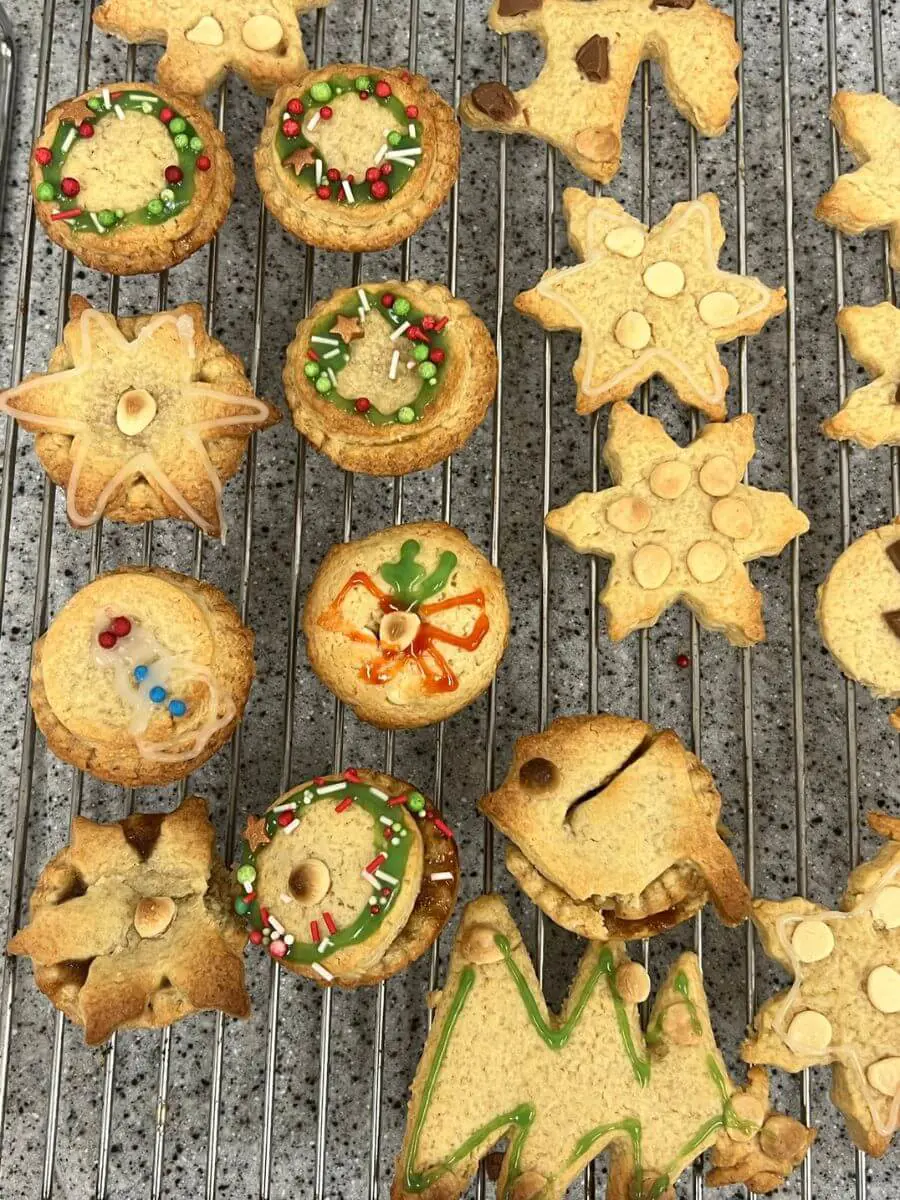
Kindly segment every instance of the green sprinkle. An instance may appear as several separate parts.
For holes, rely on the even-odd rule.
[[[97,219],[104,228],[110,228],[115,225],[117,220],[115,212],[111,210],[101,210],[97,215]]]
[[[143,114],[147,115],[151,115],[153,111],[153,105],[148,102],[144,102],[141,106],[141,110]]]
[[[189,146],[192,152],[197,153],[203,150],[204,146],[203,140],[198,135],[190,138]]]
[[[429,352],[428,346],[422,343],[417,343],[413,350],[413,357],[418,362],[423,362],[428,358]]]
[[[339,96],[339,95],[343,94],[344,90],[341,86],[335,86],[334,91],[335,96]]]
[[[169,129],[172,134],[176,134],[183,133],[187,127],[186,121],[180,117],[174,117],[169,124]]]
[[[252,883],[256,878],[256,870],[254,866],[248,863],[239,867],[236,873],[237,879],[241,884]]]
[[[122,220],[125,216],[125,211],[122,209],[116,209],[115,214],[117,220]]]
[[[318,392],[325,394],[332,390],[332,384],[330,378],[324,374],[320,374],[316,381],[315,387]]]
[[[354,86],[358,92],[366,91],[367,92],[372,90],[372,82],[370,77],[366,76],[361,76],[356,78]]]
[[[56,189],[51,183],[43,182],[37,186],[36,193],[38,200],[45,202],[52,201],[56,196]]]
[[[425,806],[425,798],[419,791],[414,791],[408,794],[407,807],[413,812],[419,812],[424,810]]]
[[[390,131],[387,136],[387,143],[393,147],[399,146],[401,139],[401,134],[396,131]]]
[[[104,108],[104,104],[102,98],[97,96],[94,96],[87,100],[87,106],[94,111],[98,111]]]
[[[397,316],[405,317],[411,311],[411,304],[407,299],[401,296],[396,298],[392,306],[392,310]]]
[[[321,369],[317,363],[312,361],[305,363],[304,372],[307,377],[311,379],[315,379],[320,375]]]
[[[425,361],[420,364],[418,368],[418,373],[420,377],[427,380],[435,377],[437,373],[437,368],[435,364],[428,361]]]
[[[188,147],[190,139],[187,134],[181,133],[176,135],[173,139],[174,145],[179,149],[184,149]]]
[[[250,905],[244,900],[240,898],[235,900],[234,905],[235,912],[239,915],[244,916],[250,911]]]
[[[399,409],[397,413],[397,418],[400,423],[407,424],[414,422],[416,418],[415,410],[411,407],[405,406]]]
[[[331,99],[333,94],[332,87],[325,81],[314,84],[311,88],[310,93],[313,99],[319,103],[325,103]]]
[[[166,203],[173,203],[175,196],[173,189],[165,188],[160,193],[160,199]]]
[[[147,206],[148,212],[152,215],[156,216],[162,214],[164,210],[164,205],[161,199],[152,199]]]

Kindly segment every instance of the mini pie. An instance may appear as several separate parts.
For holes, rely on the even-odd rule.
[[[206,801],[189,795],[173,813],[135,813],[110,825],[75,816],[69,845],[45,864],[30,901],[30,923],[12,938],[7,951],[32,958],[36,985],[72,1022],[84,1028],[87,1045],[99,1045],[116,1030],[165,1027],[195,1012],[212,1009],[245,1019],[250,1014],[250,1001],[244,985],[243,951],[247,937],[231,910],[229,873],[215,851],[215,832],[208,818]]]
[[[752,584],[745,563],[762,556],[779,554],[791,539],[807,531],[809,522],[784,494],[753,488],[740,481],[755,452],[753,415],[745,414],[728,423],[706,425],[690,445],[682,449],[666,433],[660,421],[637,413],[631,406],[620,402],[612,410],[604,455],[615,485],[600,492],[581,493],[565,506],[548,513],[546,526],[577,552],[602,555],[612,562],[601,600],[606,610],[609,637],[616,642],[635,630],[654,624],[669,605],[683,600],[705,628],[723,632],[731,643],[743,647],[765,639],[761,594]]]
[[[472,702],[489,686],[505,649],[509,627],[509,611],[502,576],[460,531],[444,523],[425,522],[386,529],[365,538],[332,547],[321,566],[309,591],[303,619],[310,663],[321,680],[362,719],[382,728],[413,728],[444,720]]]
[[[480,84],[460,104],[461,115],[473,128],[534,135],[561,149],[579,171],[604,184],[619,171],[623,125],[638,64],[647,59],[658,61],[672,104],[703,136],[715,137],[724,133],[737,93],[736,69],[742,59],[731,18],[704,0],[493,0],[488,23],[499,34],[529,32],[539,39],[547,57],[534,83],[517,93],[498,81]]]
[[[454,909],[459,883],[458,855],[452,833],[423,795],[406,782],[377,772],[348,770],[342,774],[319,777],[290,790],[273,803],[261,818],[249,817],[244,833],[236,875],[239,891],[233,907],[250,927],[250,940],[294,972],[326,986],[360,987],[387,979],[423,955],[439,935]]]
[[[378,475],[398,475],[430,467],[461,447],[484,417],[495,395],[498,363],[489,332],[467,305],[438,284],[395,281],[340,290],[318,305],[300,325],[288,351],[283,383],[297,429],[339,466],[347,470]]]
[[[868,1154],[884,1155],[900,1122],[900,819],[872,812],[868,824],[887,842],[874,858],[853,869],[839,911],[829,911],[798,896],[783,902],[755,900],[753,918],[766,952],[794,977],[791,989],[765,1002],[741,1051],[746,1062],[771,1064],[788,1071],[832,1065],[832,1099],[844,1115],[853,1143]]]
[[[201,766],[227,741],[242,716],[254,674],[253,636],[225,596],[210,584],[160,568],[124,567],[99,577],[79,591],[64,606],[34,647],[30,698],[37,723],[57,757],[99,778],[132,787],[166,783],[183,778]]]
[[[867,448],[900,444],[900,310],[890,303],[884,302],[870,307],[860,306],[845,307],[838,313],[837,324],[846,341],[850,352],[872,377],[871,383],[850,392],[838,413],[823,422],[822,429],[826,436],[840,440],[851,440]]]
[[[608,714],[559,718],[546,731],[519,739],[507,777],[499,789],[483,798],[478,807],[509,840],[505,864],[525,892],[553,921],[580,935],[593,940],[644,938],[669,928],[696,914],[711,897],[722,919],[733,926],[749,915],[750,897],[732,854],[716,831],[722,802],[711,774],[671,730],[658,731],[641,721]]]
[[[268,209],[284,228],[308,244],[335,251],[371,251],[389,248],[413,234],[444,201],[459,173],[460,135],[454,112],[429,86],[425,79],[404,70],[384,69],[358,64],[332,64],[278,90],[271,107],[255,155],[256,178]]]
[[[183,261],[211,240],[225,220],[234,192],[234,167],[223,136],[205,110],[184,98],[143,82],[105,85],[57,105],[48,116],[32,158],[31,181],[37,215],[49,237],[91,268],[119,275],[159,272]]]
[[[221,485],[239,469],[251,433],[276,423],[281,417],[274,407],[255,397],[240,360],[206,332],[202,307],[191,304],[153,315],[122,319],[93,309],[86,299],[73,294],[62,343],[52,353],[47,374],[34,374],[17,387],[0,395],[0,409],[35,434],[35,452],[55,484],[66,489],[66,512],[73,527],[87,528],[102,518],[133,523],[169,517],[189,520],[210,536],[225,535]]]
[[[255,91],[270,96],[280,84],[295,79],[309,67],[303,49],[298,14],[327,5],[331,0],[103,0],[93,15],[99,27],[130,42],[166,44],[166,51],[157,65],[160,83],[183,95],[202,96],[222,84],[229,68],[241,76]]]

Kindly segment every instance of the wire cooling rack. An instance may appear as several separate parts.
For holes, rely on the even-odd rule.
[[[816,427],[856,380],[833,327],[837,307],[894,296],[885,248],[878,237],[843,241],[812,222],[809,213],[842,164],[825,112],[837,86],[900,92],[900,71],[884,79],[900,37],[899,13],[864,0],[733,0],[745,56],[735,120],[723,139],[698,143],[645,65],[633,92],[623,169],[607,190],[645,221],[661,219],[672,202],[708,189],[719,193],[729,238],[722,261],[788,287],[788,315],[731,352],[731,410],[757,413],[759,452],[749,479],[788,491],[811,516],[812,531],[779,559],[752,567],[765,596],[769,642],[740,652],[673,610],[651,631],[612,647],[596,604],[605,569],[547,541],[540,522],[549,507],[607,481],[600,457],[606,418],[575,415],[570,371],[576,339],[546,336],[511,310],[511,299],[553,261],[569,261],[558,211],[561,186],[586,182],[540,143],[465,134],[462,178],[445,209],[402,250],[362,258],[319,254],[296,243],[265,217],[249,164],[265,107],[232,80],[213,103],[239,164],[239,196],[219,240],[168,278],[113,281],[83,270],[37,231],[26,187],[27,151],[49,105],[101,81],[151,77],[157,50],[129,49],[91,30],[91,0],[12,1],[23,59],[3,256],[3,352],[13,381],[46,363],[73,288],[123,313],[205,297],[210,328],[248,359],[253,383],[277,398],[283,351],[296,321],[335,286],[395,274],[440,280],[472,302],[493,329],[501,357],[500,389],[492,415],[453,463],[394,483],[344,475],[295,438],[288,422],[252,445],[244,473],[226,492],[231,535],[225,548],[172,524],[73,533],[25,438],[7,426],[0,495],[2,654],[3,893],[9,934],[20,924],[34,878],[78,811],[101,820],[174,804],[176,790],[121,792],[74,772],[47,754],[25,703],[30,647],[68,596],[96,573],[124,562],[156,562],[209,578],[227,591],[257,633],[259,676],[247,718],[230,746],[189,782],[208,798],[228,857],[243,817],[302,776],[341,765],[382,765],[430,790],[461,837],[465,900],[492,886],[504,892],[529,936],[550,1000],[558,1003],[579,952],[578,941],[539,919],[506,879],[501,852],[473,804],[505,769],[513,739],[562,713],[606,708],[674,726],[715,771],[748,880],[759,895],[801,891],[831,905],[860,851],[863,810],[897,805],[896,748],[882,706],[844,681],[822,650],[814,623],[815,588],[842,545],[900,509],[898,457],[827,444]],[[161,1032],[126,1033],[93,1052],[34,989],[28,965],[5,959],[0,992],[0,1197],[308,1197],[350,1200],[387,1196],[402,1132],[406,1095],[427,1027],[426,993],[440,980],[448,938],[430,956],[387,984],[361,993],[322,992],[255,955],[247,959],[255,1014],[246,1025],[207,1014]],[[387,737],[360,725],[312,677],[296,639],[304,591],[328,545],[398,520],[452,519],[504,569],[515,617],[509,652],[487,697],[446,725]],[[498,39],[485,27],[486,0],[339,0],[304,21],[311,61],[408,62],[454,101],[482,77],[525,83],[537,67],[529,38]],[[702,954],[715,1025],[731,1065],[748,1015],[781,982],[745,930],[726,930],[704,917],[643,948],[654,976],[687,944]],[[820,1073],[775,1079],[779,1104],[819,1125],[819,1141],[783,1194],[810,1200],[890,1200],[898,1194],[889,1159],[871,1163],[851,1148]],[[638,401],[685,441],[697,423],[654,385]],[[603,1196],[602,1162],[571,1193]],[[703,1196],[701,1174],[684,1176],[679,1195]],[[491,1190],[482,1173],[474,1194]]]

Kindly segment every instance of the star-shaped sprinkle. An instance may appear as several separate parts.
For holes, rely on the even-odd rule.
[[[793,987],[763,1004],[741,1053],[748,1063],[770,1064],[789,1071],[831,1064],[833,1068],[832,1097],[845,1116],[854,1144],[871,1154],[884,1154],[900,1121],[900,819],[875,812],[868,817],[871,828],[887,842],[874,858],[853,870],[839,911],[831,911],[799,897],[783,902],[755,901],[753,919],[767,953],[793,975]]]
[[[621,402],[612,409],[604,456],[616,486],[599,492],[583,493],[547,516],[547,527],[579,552],[597,554],[612,560],[602,600],[607,612],[609,636],[618,641],[636,629],[652,625],[668,606],[682,599],[705,627],[721,631],[734,645],[745,646],[765,639],[761,595],[753,586],[744,563],[764,555],[777,555],[792,538],[808,530],[808,520],[784,494],[763,491],[740,482],[754,451],[754,417],[745,414],[728,423],[706,425],[694,441],[683,449],[668,436],[659,420],[641,415]]]
[[[717,345],[760,330],[769,318],[785,310],[784,289],[772,290],[758,279],[724,272],[716,265],[725,237],[716,196],[707,193],[696,200],[676,204],[664,220],[649,230],[609,197],[595,197],[572,187],[563,194],[570,244],[583,263],[546,272],[536,287],[517,296],[515,306],[551,330],[570,329],[581,331],[581,350],[574,367],[578,411],[586,414],[608,403],[628,398],[641,383],[658,373],[664,377],[682,400],[714,420],[724,420],[729,376],[717,352]]]
[[[364,337],[365,332],[359,319],[355,317],[349,317],[340,314],[335,320],[330,331],[339,337],[348,345],[355,339]]]
[[[314,165],[318,156],[315,150],[312,146],[305,146],[295,150],[283,160],[283,165],[292,167],[298,176],[306,166]]]
[[[251,814],[248,818],[242,837],[249,847],[250,851],[254,853],[263,845],[268,844],[271,840],[266,831],[266,823],[265,819]]]
[[[884,302],[871,307],[855,306],[842,309],[837,318],[837,323],[852,355],[873,378],[870,383],[851,392],[846,398],[839,412],[824,422],[821,429],[829,437],[841,440],[852,440],[867,448],[900,443],[900,311],[890,303]]]
[[[846,234],[857,235],[873,230],[887,230],[890,238],[890,263],[893,269],[900,270],[900,108],[880,93],[837,92],[832,102],[830,116],[842,142],[859,165],[857,170],[842,174],[818,203],[815,214],[818,219]]]

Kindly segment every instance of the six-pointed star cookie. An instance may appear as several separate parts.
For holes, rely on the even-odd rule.
[[[663,79],[675,108],[705,136],[719,136],[726,127],[737,92],[735,72],[742,56],[734,35],[734,21],[705,0],[494,0],[488,22],[497,33],[532,32],[546,49],[546,60],[535,82],[517,94],[499,82],[482,83],[462,102],[460,112],[473,128],[530,133],[560,148],[580,171],[601,182],[608,182],[619,169],[623,124],[636,71],[642,60],[655,59],[662,67]]]
[[[900,819],[873,812],[868,822],[878,835],[889,840],[875,858],[854,869],[839,911],[830,911],[799,897],[783,902],[755,901],[753,918],[767,952],[795,977],[791,989],[768,1001],[759,1012],[741,1055],[750,1064],[770,1064],[789,1071],[833,1064],[832,1098],[844,1114],[854,1144],[876,1156],[885,1153],[900,1119]]]
[[[326,5],[331,0],[104,0],[93,16],[100,27],[133,43],[165,43],[167,48],[157,67],[159,82],[183,95],[202,96],[219,86],[229,69],[236,71],[257,92],[270,96],[282,84],[296,79],[308,69],[297,14]]]
[[[841,175],[818,203],[815,214],[818,219],[846,234],[857,235],[873,230],[888,230],[890,238],[890,263],[895,270],[900,269],[900,108],[880,93],[838,92],[832,101],[830,115],[841,140],[859,165],[857,170]]]
[[[872,377],[872,382],[851,392],[846,398],[839,412],[822,423],[822,430],[829,437],[841,440],[852,440],[867,448],[900,443],[900,311],[890,303],[884,302],[871,307],[855,306],[842,309],[838,315],[837,323],[852,355]]]
[[[683,599],[706,628],[722,631],[733,644],[744,646],[763,640],[762,598],[751,582],[744,563],[761,556],[779,554],[790,539],[808,530],[808,519],[781,493],[762,491],[739,482],[754,452],[754,418],[748,414],[722,425],[708,424],[684,450],[667,435],[661,423],[620,402],[612,409],[604,456],[616,486],[600,492],[584,493],[547,516],[547,527],[579,552],[599,554],[612,560],[607,584],[601,599],[607,611],[609,636],[617,641],[636,629],[652,625],[669,605]]]
[[[609,197],[593,197],[575,188],[565,190],[564,199],[570,245],[583,262],[577,266],[547,271],[536,287],[517,296],[515,306],[552,330],[581,330],[582,348],[574,366],[578,412],[588,413],[607,403],[628,398],[640,384],[658,372],[669,382],[683,402],[701,410],[709,419],[722,420],[726,415],[725,398],[729,377],[715,347],[740,335],[758,332],[769,318],[785,309],[784,289],[771,290],[758,279],[720,271],[716,262],[725,238],[716,197],[711,194],[675,205],[666,218],[649,230]]]

